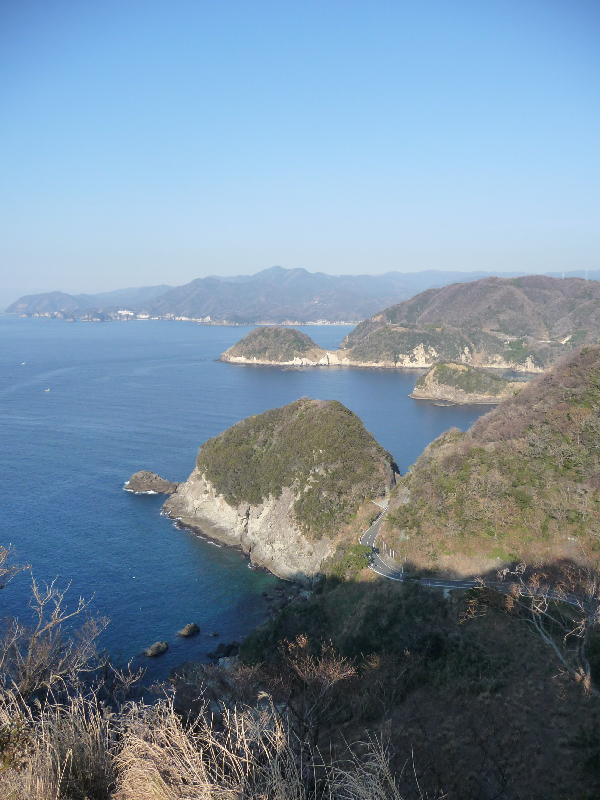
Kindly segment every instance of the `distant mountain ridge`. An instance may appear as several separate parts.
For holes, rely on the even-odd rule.
[[[71,312],[82,309],[102,310],[124,305],[138,306],[151,300],[173,287],[163,284],[156,286],[130,288],[105,292],[93,295],[87,294],[72,295],[58,291],[23,296],[9,306],[4,313],[32,315],[36,313],[51,312]]]
[[[320,272],[312,273],[300,268],[288,269],[276,266],[251,275],[198,278],[183,286],[173,287],[165,285],[127,289],[93,295],[70,295],[60,291],[24,296],[8,307],[6,313],[28,316],[69,316],[77,318],[93,318],[95,312],[101,318],[118,318],[118,311],[129,310],[133,315],[174,319],[181,318],[233,324],[276,324],[328,322],[358,322],[428,289],[443,287],[456,282],[469,283],[491,275],[484,272],[446,272],[430,270],[417,273],[388,272],[381,275],[349,275],[333,276]],[[600,271],[589,272],[590,279],[600,279]],[[586,272],[567,273],[584,277]],[[507,277],[522,276],[520,272]]]

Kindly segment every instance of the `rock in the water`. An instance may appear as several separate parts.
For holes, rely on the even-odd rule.
[[[151,493],[158,494],[160,493],[173,494],[179,485],[162,478],[156,474],[148,471],[139,471],[132,475],[128,482],[124,486],[125,490],[137,493]]]
[[[168,646],[166,642],[162,641],[163,642],[156,642],[143,652],[146,657],[153,657],[158,656],[162,654],[168,650]]]
[[[189,637],[199,633],[200,630],[198,625],[194,623],[190,623],[183,628],[183,629],[178,632],[178,636],[183,637]]]

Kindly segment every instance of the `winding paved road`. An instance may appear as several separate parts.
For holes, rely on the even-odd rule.
[[[360,543],[365,546],[372,548],[370,568],[378,574],[389,579],[398,581],[411,580],[401,570],[395,569],[387,565],[380,556],[375,545],[376,540],[382,520],[387,510],[387,505],[379,502],[372,501],[382,509],[376,520],[362,535],[360,539]],[[425,586],[450,589],[466,589],[474,587],[479,584],[474,581],[456,581],[445,579],[436,579],[422,578],[417,580],[421,585]]]
[[[379,575],[392,580],[418,583],[422,586],[452,590],[453,589],[468,589],[481,585],[481,581],[426,578],[419,578],[404,574],[402,569],[393,568],[384,562],[375,546],[376,540],[382,520],[387,510],[387,502],[371,501],[382,509],[375,521],[360,537],[360,544],[373,548],[370,560],[370,568]],[[558,593],[551,590],[542,589],[543,593],[547,592],[549,597],[580,607],[583,600],[575,595],[566,595],[562,592]],[[501,592],[511,592],[511,584],[499,584],[485,581],[487,586]],[[528,591],[522,593],[527,596]]]

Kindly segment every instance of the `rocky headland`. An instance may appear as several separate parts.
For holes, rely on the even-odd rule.
[[[539,373],[584,343],[597,344],[600,336],[600,282],[572,278],[563,280],[539,275],[510,279],[491,277],[471,282],[430,289],[374,315],[361,323],[341,342],[341,348],[350,353],[353,360],[368,362],[383,360],[406,367],[406,356],[418,347],[422,347],[430,364],[442,361],[452,361],[476,367],[510,369],[520,372]]]
[[[415,399],[442,401],[455,404],[496,404],[520,391],[524,387],[524,382],[507,380],[498,375],[485,370],[478,369],[455,363],[439,363],[418,379],[414,389],[410,396]]]
[[[263,327],[253,330],[220,356],[220,361],[237,364],[273,366],[306,367],[323,367],[334,366],[387,369],[423,369],[445,360],[453,360],[483,368],[510,369],[518,372],[531,373],[541,372],[543,367],[538,365],[529,357],[518,363],[504,356],[477,348],[471,340],[454,331],[445,330],[431,331],[417,331],[394,327],[375,331],[369,338],[367,344],[360,342],[354,347],[336,350],[324,350],[305,334],[292,328]],[[495,341],[496,350],[500,345]]]
[[[282,578],[309,586],[322,570],[325,562],[335,557],[336,552],[354,544],[356,535],[352,524],[362,508],[373,499],[384,497],[395,483],[398,470],[392,458],[365,429],[359,418],[338,402],[303,399],[242,421],[200,447],[196,466],[189,478],[168,498],[163,507],[164,513],[185,526],[226,544],[241,547],[255,565],[265,568]]]
[[[264,365],[277,365],[312,366],[321,364],[326,357],[327,351],[320,347],[307,335],[293,328],[263,326],[255,329],[221,355],[220,360],[225,362]]]

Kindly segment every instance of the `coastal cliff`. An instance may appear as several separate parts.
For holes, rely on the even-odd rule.
[[[164,504],[164,513],[186,526],[224,543],[241,547],[255,565],[264,567],[280,577],[310,585],[328,559],[333,557],[339,547],[354,543],[356,534],[351,525],[361,508],[372,499],[385,496],[394,484],[398,470],[392,458],[365,429],[358,417],[338,402],[304,399],[244,420],[203,445],[199,451],[196,467],[190,476]]]
[[[525,386],[523,382],[506,380],[485,370],[475,369],[462,364],[448,363],[441,363],[436,365],[425,374],[417,380],[415,387],[410,396],[415,399],[437,400],[460,404],[496,404],[520,391]]]
[[[293,518],[293,506],[296,498],[293,490],[287,486],[278,499],[272,497],[257,505],[242,503],[232,506],[196,468],[188,479],[166,502],[163,507],[167,515],[178,520],[182,526],[198,531],[210,538],[232,546],[238,546],[249,555],[253,564],[267,569],[281,578],[307,583],[318,573],[323,561],[332,555],[335,549],[335,543],[327,537],[313,542],[303,535]]]

